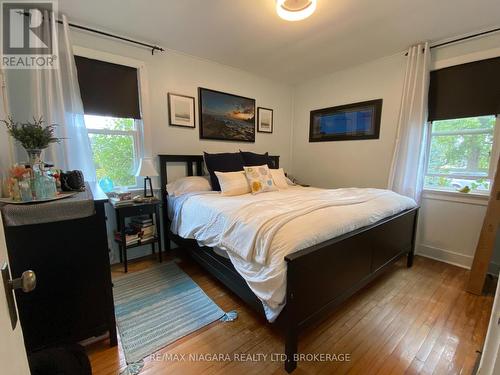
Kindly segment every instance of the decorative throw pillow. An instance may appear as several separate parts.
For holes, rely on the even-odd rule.
[[[277,190],[272,178],[270,171],[267,165],[244,167],[246,177],[250,186],[251,192],[253,194],[257,194],[265,192]]]
[[[240,149],[240,153],[243,159],[245,167],[246,166],[258,166],[266,164],[269,168],[272,168],[273,164],[267,152],[264,154],[259,154],[251,152],[245,151],[241,151]]]
[[[205,164],[210,175],[211,184],[213,190],[217,191],[221,190],[215,171],[224,172],[228,172],[243,171],[244,162],[242,157],[239,152],[235,153],[225,153],[211,154],[204,152],[204,156]]]
[[[166,187],[168,195],[175,197],[184,194],[193,192],[210,191],[212,190],[208,177],[196,176],[189,176],[178,179],[173,182],[168,184]]]
[[[221,188],[222,195],[227,196],[233,196],[246,194],[251,192],[250,187],[245,175],[245,171],[231,172],[221,172],[215,171],[219,184]]]
[[[283,168],[278,168],[280,169],[270,169],[270,172],[273,180],[276,186],[280,189],[287,189],[289,186],[286,176],[285,176]]]

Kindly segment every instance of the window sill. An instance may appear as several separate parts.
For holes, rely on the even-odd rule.
[[[424,189],[422,196],[425,199],[447,201],[460,203],[480,205],[487,206],[489,198],[489,193],[462,193],[453,191],[433,189]]]

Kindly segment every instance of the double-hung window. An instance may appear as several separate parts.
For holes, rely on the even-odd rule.
[[[137,186],[137,180],[135,174],[140,159],[142,155],[142,118],[140,108],[138,74],[137,68],[112,63],[79,56],[75,57],[85,116],[85,124],[88,131],[98,181],[106,180],[106,186],[125,187]]]
[[[430,189],[469,191],[483,193],[489,191],[498,155],[498,137],[494,137],[499,128],[498,116],[490,115],[473,117],[434,121],[430,123],[429,140],[427,147],[427,164],[425,182],[425,188]]]
[[[448,67],[432,71],[430,75],[429,100],[429,127],[426,158],[427,160],[425,174],[424,188],[462,192],[489,193],[499,157],[500,139],[500,57]]]

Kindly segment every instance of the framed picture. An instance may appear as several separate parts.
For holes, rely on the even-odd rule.
[[[268,108],[258,107],[257,110],[258,115],[257,118],[258,119],[257,124],[257,131],[259,132],[268,133],[272,133],[273,131],[273,110]]]
[[[373,100],[316,110],[310,112],[310,123],[309,142],[333,141],[354,140],[375,139],[379,139],[382,103],[382,99]]]
[[[200,139],[206,139],[223,140],[245,142],[255,142],[255,99],[253,99],[217,91],[204,88],[199,88],[199,107],[200,129]]]
[[[193,97],[181,95],[170,93],[168,93],[169,122],[170,126],[179,126],[184,127],[195,128],[195,98]]]

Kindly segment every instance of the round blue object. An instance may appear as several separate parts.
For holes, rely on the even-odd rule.
[[[104,192],[107,193],[112,191],[114,187],[114,184],[112,180],[108,177],[105,177],[101,179],[100,178],[99,185]]]

